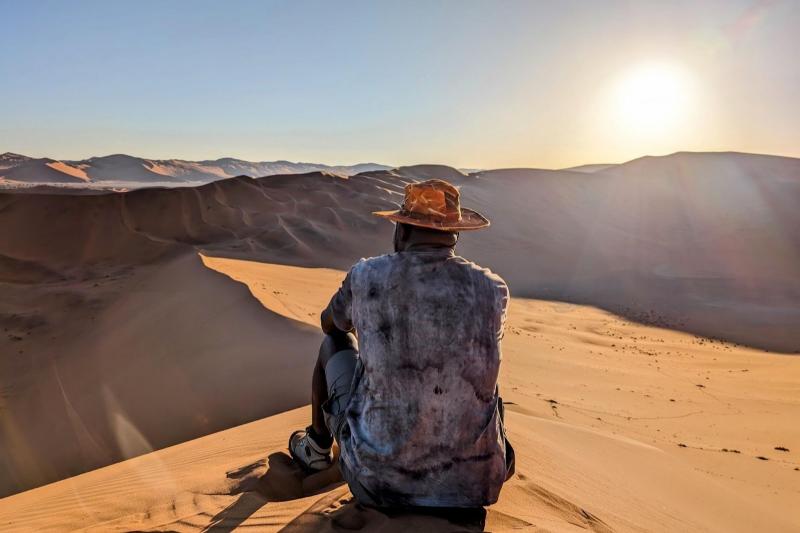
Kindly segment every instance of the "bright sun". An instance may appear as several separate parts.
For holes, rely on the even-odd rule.
[[[633,133],[642,134],[668,134],[687,117],[690,95],[689,79],[685,72],[676,67],[668,65],[653,64],[636,67],[622,77],[616,86],[614,93],[616,113],[621,126]]]

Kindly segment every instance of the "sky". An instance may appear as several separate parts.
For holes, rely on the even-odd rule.
[[[559,168],[589,163],[610,163],[680,151],[740,151],[800,157],[800,0],[766,1],[465,1],[340,2],[280,1],[0,1],[0,150],[67,160],[120,152],[150,158],[210,159],[227,156],[251,160],[285,160],[342,164],[371,161],[389,164],[441,163],[464,168],[540,167]]]

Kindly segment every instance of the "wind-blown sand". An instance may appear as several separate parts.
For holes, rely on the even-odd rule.
[[[687,334],[631,323],[603,311],[582,306],[513,298],[504,351],[500,389],[508,405],[508,429],[518,457],[517,474],[504,488],[498,503],[487,510],[486,529],[499,532],[521,529],[560,531],[792,531],[800,527],[800,513],[795,504],[800,493],[800,430],[794,422],[800,415],[800,359],[703,340]],[[309,408],[301,408],[211,435],[0,500],[0,526],[5,530],[84,529],[92,531],[163,530],[189,531],[257,527],[265,531],[328,531],[345,529],[450,531],[475,527],[451,518],[411,514],[389,515],[358,507],[332,471],[302,480],[284,452],[288,433],[308,423]],[[247,285],[255,298],[277,314],[310,324],[344,275],[342,271],[292,267],[206,257],[205,265]],[[277,327],[278,343],[291,351]],[[265,382],[276,383],[275,377],[263,372]]]

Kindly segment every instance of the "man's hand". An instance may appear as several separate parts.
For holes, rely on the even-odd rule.
[[[324,309],[321,314],[321,328],[325,334],[334,335],[334,336],[338,334],[344,335],[349,331],[344,331],[338,328],[335,323],[333,319],[333,315],[330,305]]]
[[[332,313],[329,306],[322,311],[321,316],[321,328],[325,334],[330,334],[334,331],[339,331],[336,327],[332,317]]]

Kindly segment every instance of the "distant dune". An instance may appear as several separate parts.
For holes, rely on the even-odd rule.
[[[84,183],[88,181],[86,174],[82,169],[63,162],[45,158],[39,159],[34,159],[16,154],[7,153],[0,155],[0,185],[12,185],[16,183]]]
[[[614,164],[587,164],[563,169],[563,170],[577,172],[591,173],[603,171],[608,170],[617,165]]]
[[[800,352],[800,211],[793,206],[800,198],[800,159],[732,153],[680,153],[669,156],[645,158],[590,174],[563,171],[499,170],[478,173],[462,183],[462,194],[492,219],[492,229],[474,238],[464,238],[463,252],[488,264],[511,280],[515,294],[599,305],[637,319],[774,350]]]
[[[286,161],[252,162],[231,158],[221,158],[216,160],[190,161],[176,159],[156,160],[118,154],[75,161],[61,161],[45,158],[31,158],[20,154],[6,153],[0,156],[0,188],[20,187],[29,184],[61,184],[88,183],[99,186],[110,186],[122,184],[129,188],[138,188],[154,184],[159,185],[198,184],[241,175],[255,177],[279,174],[289,174],[325,171],[347,176],[366,171],[390,169],[385,165],[370,163],[336,166],[312,163],[297,163]]]

